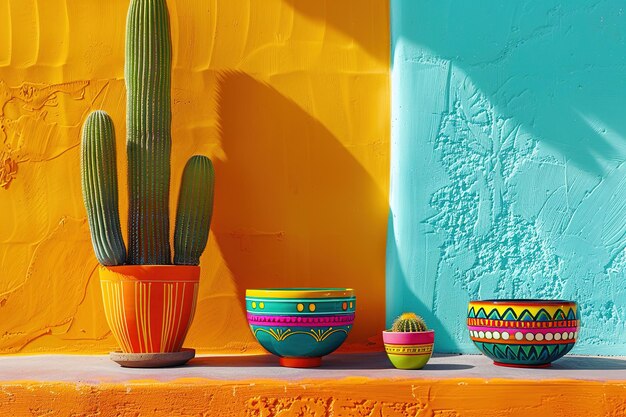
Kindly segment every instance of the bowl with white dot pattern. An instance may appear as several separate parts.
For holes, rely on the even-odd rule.
[[[573,348],[578,336],[580,325],[580,320],[577,303],[573,301],[563,300],[517,299],[503,299],[499,300],[479,300],[470,302],[468,308],[467,324],[470,338],[481,352],[493,360],[496,365],[516,367],[545,367],[566,354]]]

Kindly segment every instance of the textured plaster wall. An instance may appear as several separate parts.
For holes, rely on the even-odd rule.
[[[209,244],[201,261],[202,271],[198,310],[187,343],[202,350],[256,351],[241,304],[245,288],[275,286],[352,286],[358,289],[359,319],[349,340],[362,348],[384,325],[384,264],[389,172],[389,18],[387,2],[375,0],[316,1],[294,0],[169,0],[174,49],[172,91],[173,111],[172,210],[185,160],[196,152],[213,157],[217,178],[214,218]],[[92,109],[104,109],[112,115],[117,130],[122,220],[126,222],[124,46],[127,0],[0,0],[0,318],[0,352],[31,352],[52,351],[105,352],[116,347],[103,316],[98,279],[80,191],[79,146],[81,124]]]
[[[387,264],[387,320],[406,309],[416,309],[426,316],[437,332],[438,351],[475,352],[465,331],[464,317],[469,299],[500,297],[562,298],[578,300],[582,315],[581,339],[574,352],[596,354],[626,354],[626,53],[626,9],[620,0],[483,2],[392,0],[392,163]]]

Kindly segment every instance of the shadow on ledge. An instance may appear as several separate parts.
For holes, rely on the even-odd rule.
[[[215,356],[209,356],[197,357],[191,360],[186,366],[191,367],[230,367],[234,368],[245,367],[267,367],[278,366],[278,358],[268,354],[266,355],[237,355]]]
[[[626,360],[622,359],[615,359],[607,357],[591,357],[567,356],[554,362],[550,368],[546,368],[544,369],[575,370],[626,370]]]
[[[349,354],[344,354],[340,353],[328,355],[323,358],[322,366],[318,368],[308,368],[308,371],[312,372],[328,370],[394,370],[393,366],[383,352],[371,352],[373,353]],[[252,367],[256,367],[260,368],[269,367],[281,368],[278,361],[278,356],[269,355],[257,355],[239,356],[235,355],[221,356],[207,356],[194,358],[187,366],[192,367],[231,367],[235,368]],[[454,371],[467,370],[476,367],[470,364],[448,363],[429,363],[422,369],[434,371]],[[436,355],[433,357],[452,356],[458,356],[456,355]]]
[[[432,364],[428,363],[423,369],[425,370],[440,371],[454,371],[471,369],[475,367],[475,366],[467,364]]]

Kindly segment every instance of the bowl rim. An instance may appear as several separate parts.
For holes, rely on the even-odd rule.
[[[435,340],[435,332],[433,328],[428,330],[419,332],[395,332],[384,330],[382,333],[383,342],[385,346],[390,345],[415,345],[434,344]]]
[[[347,297],[355,297],[354,289],[350,288],[336,287],[284,287],[282,288],[268,288],[246,289],[246,297],[280,298],[324,298]]]
[[[435,331],[434,329],[430,329],[425,331],[405,332],[395,332],[390,329],[385,329],[387,330],[383,330],[383,334],[392,334],[390,333],[397,334],[404,334],[402,335],[410,334],[423,333],[421,334],[430,333],[434,333]]]
[[[520,298],[518,299],[496,299],[474,300],[469,301],[469,304],[474,304],[481,303],[495,305],[524,305],[528,306],[553,305],[563,305],[567,304],[574,305],[578,303],[572,300],[556,299],[524,299]]]

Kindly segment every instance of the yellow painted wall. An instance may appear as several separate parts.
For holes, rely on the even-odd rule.
[[[352,347],[365,348],[384,326],[384,266],[389,167],[388,4],[383,0],[168,0],[173,36],[173,180],[171,193],[175,198],[184,161],[194,153],[206,153],[214,159],[217,177],[216,203],[209,245],[201,261],[203,269],[197,314],[186,344],[205,350],[242,352],[258,350],[247,328],[242,303],[245,288],[271,286],[355,286],[359,303],[357,321],[349,340]],[[97,276],[80,189],[79,144],[81,124],[91,110],[104,109],[112,115],[117,130],[122,222],[126,220],[124,46],[127,0],[0,0],[0,352],[106,352],[116,346],[104,319]]]

